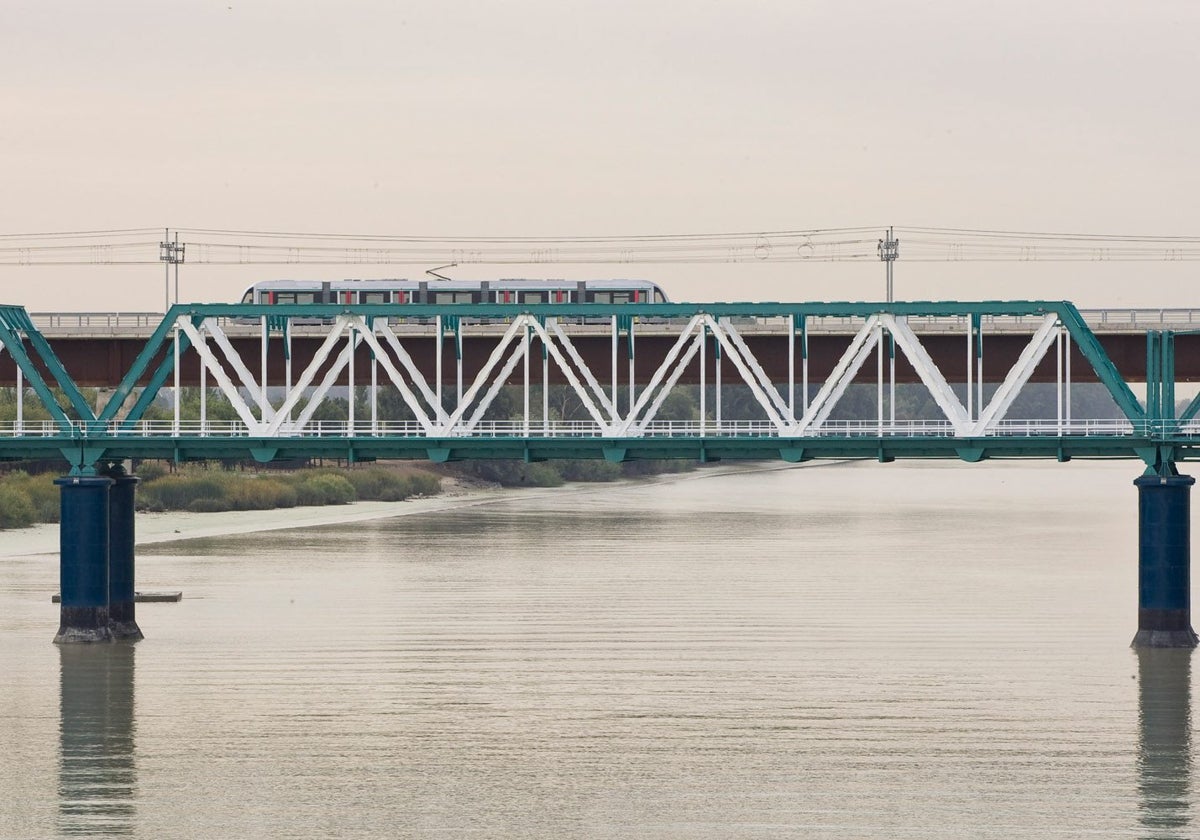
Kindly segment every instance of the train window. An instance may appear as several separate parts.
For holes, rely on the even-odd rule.
[[[474,293],[467,291],[450,292],[448,291],[438,291],[434,293],[434,303],[439,304],[456,304],[473,303]]]
[[[241,304],[248,304],[253,303],[253,288],[245,292],[241,300]]]
[[[358,293],[359,299],[359,303],[366,304],[383,304],[388,303],[388,291],[361,291]]]
[[[630,292],[626,291],[596,291],[592,296],[592,302],[598,303],[615,304],[622,304],[629,303],[631,298]]]
[[[593,304],[627,304],[630,300],[630,292],[596,292],[592,297]]]
[[[317,292],[302,292],[281,291],[274,294],[274,303],[279,304],[311,304],[317,302]]]
[[[545,293],[538,291],[524,291],[519,293],[519,303],[539,304],[545,302]]]

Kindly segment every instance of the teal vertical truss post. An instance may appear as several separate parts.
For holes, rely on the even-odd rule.
[[[114,465],[104,470],[103,475],[113,480],[109,502],[109,626],[114,640],[138,641],[145,638],[135,619],[135,492],[140,479],[127,473],[121,465]]]
[[[1132,643],[1133,647],[1194,648],[1199,640],[1191,625],[1190,608],[1190,490],[1195,481],[1194,477],[1179,475],[1145,475],[1133,481],[1139,492],[1139,607],[1138,630]]]
[[[61,602],[60,627],[54,641],[58,643],[99,642],[111,641],[112,635],[109,625],[109,495],[113,479],[99,476],[67,476],[54,480],[60,491],[60,584]]]

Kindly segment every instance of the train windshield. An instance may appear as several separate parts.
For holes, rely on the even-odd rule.
[[[241,304],[248,304],[253,303],[253,296],[254,290],[251,288],[246,291],[243,296],[241,300]]]

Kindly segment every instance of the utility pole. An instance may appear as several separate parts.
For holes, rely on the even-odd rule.
[[[898,258],[899,250],[899,241],[894,236],[894,227],[889,226],[885,239],[879,239],[878,250],[881,260],[885,262],[886,270],[886,301],[891,304],[894,300],[893,283],[893,263]]]
[[[175,303],[179,302],[179,265],[185,261],[185,254],[186,244],[181,245],[178,240],[178,231],[175,235],[174,242],[170,241],[170,229],[164,229],[164,239],[160,243],[160,261],[164,262],[165,271],[164,292],[165,301],[164,308],[164,314],[171,306],[171,291],[170,287],[171,275],[171,265],[175,266]]]

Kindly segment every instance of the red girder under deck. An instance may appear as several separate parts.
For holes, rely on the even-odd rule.
[[[112,387],[117,385],[145,344],[145,338],[95,337],[57,337],[50,339],[53,349],[78,385],[86,387]],[[1128,383],[1145,380],[1146,339],[1140,334],[1109,334],[1098,337],[1113,363]],[[997,334],[984,336],[984,379],[990,382],[999,382],[1029,342],[1029,334]],[[921,335],[921,341],[950,382],[966,380],[967,341],[964,335]],[[850,335],[809,335],[809,383],[823,382],[848,346]],[[788,373],[786,336],[748,335],[744,339],[773,382],[786,384]],[[637,382],[646,384],[676,340],[672,335],[639,334],[635,337]],[[612,336],[572,336],[572,341],[602,385],[611,382]],[[1176,382],[1200,382],[1200,335],[1176,335]],[[463,340],[464,381],[471,383],[495,346],[496,336],[466,334]],[[430,383],[436,370],[434,342],[426,337],[403,343]],[[324,337],[294,336],[292,340],[293,380],[298,379]],[[261,368],[261,348],[259,338],[230,337],[231,342],[256,378]],[[268,349],[268,377],[271,385],[284,385],[285,369],[281,338],[273,336]],[[1090,365],[1072,342],[1071,377],[1074,382],[1098,381]],[[181,361],[181,378],[186,386],[199,386],[199,358],[191,349]],[[1055,382],[1057,373],[1053,346],[1030,379],[1035,382]],[[452,383],[456,377],[453,337],[448,335],[443,346],[443,382]],[[365,384],[369,379],[370,353],[363,344],[356,353],[356,384]],[[9,353],[0,354],[0,386],[15,386],[16,367]],[[918,376],[898,349],[895,373],[899,382],[916,382]],[[627,340],[621,336],[618,355],[618,380],[624,384],[628,376]],[[531,376],[535,382],[541,379],[541,349],[536,340],[531,342]],[[863,366],[857,381],[874,382],[877,374],[874,352]],[[724,360],[721,377],[726,384],[734,384],[740,379],[732,362]],[[699,382],[699,357],[693,359],[681,381],[689,383]],[[707,377],[712,383],[715,360],[711,339],[708,346]],[[795,377],[800,381],[800,339],[796,343]],[[566,382],[551,360],[551,382]],[[519,365],[512,379],[519,382],[523,372]],[[381,369],[378,380],[384,385],[388,379]],[[348,380],[343,371],[341,385]]]

